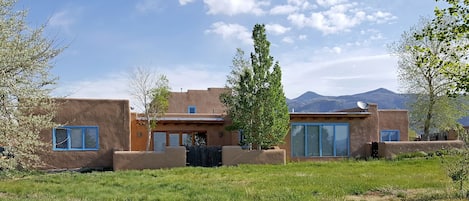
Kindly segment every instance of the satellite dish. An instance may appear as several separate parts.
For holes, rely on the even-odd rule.
[[[359,102],[358,100],[357,105],[360,109],[364,110],[368,109],[368,104],[364,102],[360,101]]]

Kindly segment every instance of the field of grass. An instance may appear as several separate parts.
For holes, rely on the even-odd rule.
[[[429,159],[421,158],[396,161],[375,160],[371,161],[356,161],[352,160],[331,162],[312,162],[290,163],[286,165],[242,165],[234,167],[204,168],[191,167],[157,170],[82,173],[67,172],[51,174],[39,173],[6,178],[0,178],[0,200],[205,200],[349,200],[368,200],[376,198],[387,200],[391,199],[400,200],[427,200],[444,197],[452,184],[450,179],[446,175],[438,159]]]

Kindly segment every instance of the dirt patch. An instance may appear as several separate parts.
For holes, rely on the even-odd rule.
[[[447,193],[443,191],[434,189],[411,189],[407,190],[391,189],[380,189],[376,190],[367,192],[362,195],[354,195],[346,196],[344,200],[353,201],[360,201],[364,200],[369,201],[390,201],[413,200],[448,200]]]
[[[7,198],[7,196],[8,198],[7,193],[0,192],[0,198]]]

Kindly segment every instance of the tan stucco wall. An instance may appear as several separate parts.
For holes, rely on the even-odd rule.
[[[209,88],[206,90],[189,90],[186,92],[171,92],[169,100],[169,107],[167,113],[188,113],[188,106],[196,106],[196,113],[225,113],[225,108],[220,101],[219,96],[227,90],[224,88]]]
[[[113,152],[117,150],[130,150],[130,109],[128,100],[105,100],[83,99],[56,99],[59,104],[57,113],[54,121],[62,125],[77,126],[99,126],[99,151],[53,151],[52,136],[52,129],[43,131],[41,135],[42,140],[49,144],[48,148],[45,152],[41,152],[41,158],[44,163],[43,169],[71,168],[92,167],[104,167],[108,168],[112,167],[113,161]]]
[[[128,170],[157,169],[161,168],[186,167],[186,151],[185,147],[179,146],[181,147],[167,147],[164,152],[155,152],[133,151],[118,151],[114,152],[113,162],[113,166],[114,170]]]
[[[464,141],[455,140],[453,141],[413,141],[391,142],[382,142],[378,144],[378,157],[391,158],[402,153],[410,153],[422,151],[427,152],[437,151],[443,149],[451,149],[456,148],[460,149],[464,147]]]
[[[223,165],[228,166],[236,165],[241,164],[286,164],[286,153],[284,149],[257,150],[242,150],[240,146],[222,146],[222,161]]]
[[[408,111],[406,110],[379,110],[379,125],[380,131],[385,130],[399,130],[400,132],[400,141],[408,141],[408,127],[409,129]]]

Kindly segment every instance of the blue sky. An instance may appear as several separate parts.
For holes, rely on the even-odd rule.
[[[237,47],[248,53],[252,52],[251,30],[255,23],[266,24],[268,38],[271,43],[271,54],[282,66],[284,90],[288,98],[294,98],[309,90],[324,95],[347,95],[364,92],[382,87],[398,92],[397,67],[397,59],[389,55],[386,46],[400,38],[401,33],[418,22],[420,16],[433,17],[433,10],[437,4],[432,0],[365,0],[361,1],[343,0],[165,0],[101,0],[93,1],[59,0],[18,0],[17,8],[29,10],[28,22],[33,28],[47,22],[46,37],[54,38],[60,46],[68,46],[63,53],[55,59],[53,73],[59,77],[59,83],[54,93],[58,96],[89,98],[122,98],[131,99],[128,90],[127,74],[133,67],[140,66],[152,68],[167,76],[173,91],[192,89],[205,89],[211,87],[223,87]]]

